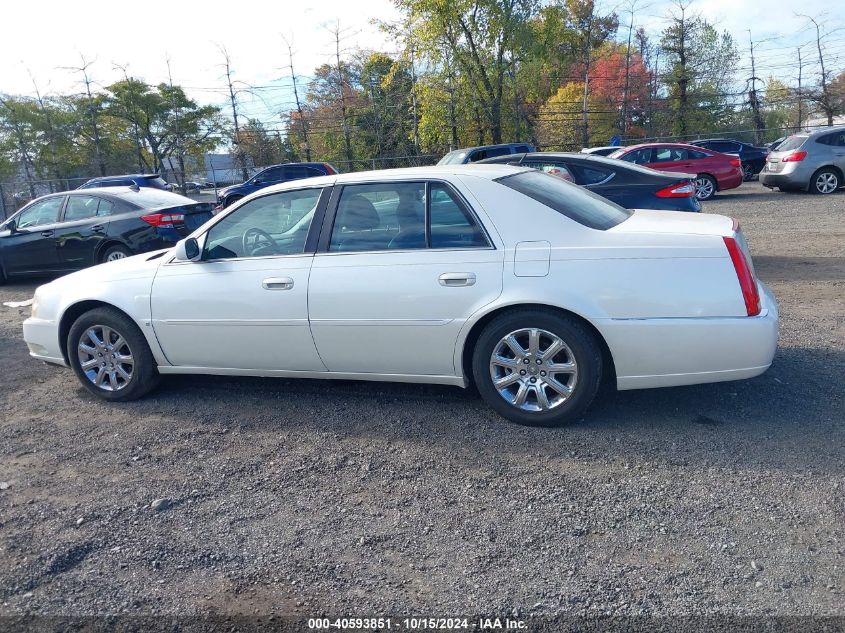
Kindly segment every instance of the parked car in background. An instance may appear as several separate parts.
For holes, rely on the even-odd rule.
[[[531,167],[582,186],[623,207],[630,209],[648,209],[699,212],[702,205],[695,196],[695,174],[685,174],[662,172],[602,156],[580,153],[535,152],[487,159],[481,163],[501,163]]]
[[[154,188],[107,187],[87,189],[47,195],[33,201],[0,225],[0,279],[32,275],[65,273],[104,262],[117,260],[128,256],[171,246],[212,217],[210,203],[198,203],[188,198]]]
[[[290,163],[271,166],[259,172],[243,183],[230,186],[219,190],[217,194],[219,204],[223,207],[227,207],[236,201],[254,192],[274,184],[314,177],[337,174],[337,170],[328,163]]]
[[[601,146],[603,147],[582,148],[580,153],[589,154],[603,156],[607,156],[615,151],[619,150],[621,148],[618,146]]]
[[[184,181],[185,191],[196,191],[201,190],[204,186],[202,183],[194,181]]]
[[[129,174],[131,175],[112,176],[92,178],[81,185],[76,189],[85,189],[105,187],[119,187],[136,186],[140,188],[153,188],[163,190],[168,190],[169,184],[158,174]]]
[[[781,190],[803,190],[818,194],[832,194],[845,184],[845,126],[841,127],[825,128],[809,133],[797,134],[789,137],[774,151],[769,154],[766,165],[760,176],[760,182],[765,186],[771,188],[777,187]]]
[[[766,145],[767,149],[771,152],[776,150],[788,137],[787,136],[783,136],[767,144]]]
[[[488,145],[455,150],[448,153],[438,161],[437,165],[460,164],[465,164],[479,161],[499,156],[521,153],[533,152],[537,150],[533,145],[526,143],[508,143],[506,144]]]
[[[695,384],[751,378],[767,370],[776,351],[778,315],[774,296],[756,278],[746,243],[736,222],[719,215],[625,210],[574,185],[532,169],[500,165],[472,165],[353,173],[276,185],[230,208],[161,257],[136,257],[61,278],[36,289],[31,317],[23,323],[24,337],[33,358],[70,367],[86,390],[107,401],[135,400],[154,388],[161,374],[217,374],[396,381],[466,386],[473,383],[486,402],[503,417],[521,424],[549,426],[576,421],[593,400],[604,376],[622,390]]]
[[[734,156],[727,155],[693,145],[669,143],[652,143],[631,146],[617,150],[610,157],[663,171],[695,174],[696,195],[699,200],[707,200],[713,197],[717,192],[738,187],[743,183],[743,176],[740,159]]]
[[[769,152],[768,148],[763,147],[759,147],[731,139],[704,139],[702,140],[693,141],[689,144],[705,148],[720,153],[739,156],[743,173],[744,180],[749,181],[762,170]]]

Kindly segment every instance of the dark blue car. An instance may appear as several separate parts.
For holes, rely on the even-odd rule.
[[[91,178],[76,189],[86,189],[104,187],[113,187],[136,186],[140,188],[146,187],[164,190],[168,190],[168,183],[158,174],[126,174],[128,175],[111,176]]]
[[[223,207],[227,207],[234,202],[254,192],[274,184],[306,178],[336,174],[337,170],[327,163],[290,163],[271,166],[258,173],[245,182],[222,189],[218,192],[218,201]]]

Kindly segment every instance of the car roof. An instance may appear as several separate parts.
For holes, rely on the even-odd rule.
[[[816,130],[812,132],[798,132],[792,135],[797,136],[802,136],[806,135],[814,137],[818,135],[824,135],[829,133],[833,133],[845,131],[845,126],[831,126]]]
[[[155,173],[148,174],[127,174],[97,177],[89,179],[87,182],[93,182],[103,180],[117,179],[124,178],[134,178],[151,179],[160,178],[162,175]]]
[[[118,198],[127,202],[151,209],[197,203],[194,199],[161,189],[153,188],[142,188],[123,186],[118,187],[103,187],[65,192],[70,195],[103,195]]]
[[[446,178],[456,176],[473,176],[485,178],[490,180],[530,170],[532,168],[498,164],[456,164],[363,171],[308,178],[276,184],[260,190],[260,194],[312,186],[325,186],[335,184],[345,184],[361,182],[373,182],[389,180],[402,180]]]
[[[679,147],[698,150],[703,149],[700,147],[689,143],[675,142],[656,142],[654,143],[643,143],[629,146],[619,149],[632,150],[644,148],[667,147]]]

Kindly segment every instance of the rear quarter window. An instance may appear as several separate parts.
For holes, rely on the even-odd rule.
[[[632,212],[621,207],[583,188],[538,171],[532,170],[500,178],[495,181],[533,199],[571,219],[587,227],[598,230],[607,230],[621,223],[631,216]]]

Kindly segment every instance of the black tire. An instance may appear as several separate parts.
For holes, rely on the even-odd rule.
[[[509,312],[497,317],[486,326],[477,341],[473,351],[472,368],[474,383],[483,399],[501,416],[517,424],[544,427],[553,427],[577,421],[594,399],[599,388],[602,375],[602,356],[599,344],[592,332],[577,320],[551,310],[531,309],[522,309]],[[544,411],[527,411],[505,400],[494,385],[491,373],[491,358],[498,345],[509,333],[530,328],[543,330],[560,338],[569,349],[565,357],[571,352],[577,367],[577,374],[567,382],[573,385],[572,392],[561,402],[552,408]],[[534,390],[534,401],[538,403],[536,387],[528,387]],[[535,367],[530,359],[527,368]]]
[[[707,174],[699,174],[696,178],[696,196],[700,202],[712,199],[715,195],[718,189],[717,181],[711,176]],[[704,185],[705,180],[710,186]],[[700,194],[701,191],[706,192]]]
[[[755,174],[754,167],[749,163],[742,163],[743,180],[747,182],[753,180]]]
[[[228,207],[237,201],[243,198],[243,196],[238,195],[234,195],[226,198],[224,202],[224,208]]]
[[[133,254],[129,248],[121,245],[114,245],[107,248],[103,253],[101,259],[103,263],[109,262],[132,256]]]
[[[842,185],[842,178],[839,172],[834,169],[825,167],[818,170],[814,173],[810,180],[809,187],[809,191],[814,194],[821,195],[828,195],[836,192]],[[821,186],[823,179],[825,183],[830,183],[825,187]]]
[[[115,309],[107,307],[101,307],[89,311],[80,316],[71,326],[66,343],[67,355],[71,367],[83,386],[94,395],[109,401],[128,401],[142,397],[156,387],[160,377],[157,371],[154,357],[140,329],[129,317]],[[94,384],[82,368],[78,347],[82,341],[91,344],[91,339],[87,338],[86,331],[97,326],[105,326],[124,339],[134,361],[130,375],[130,379],[117,389],[111,390]],[[103,382],[112,382],[104,372]],[[117,337],[110,337],[112,342],[118,342]],[[122,346],[116,352],[127,349]],[[88,371],[99,371],[95,368]],[[98,358],[104,355],[98,353]],[[109,353],[104,349],[105,355]]]

